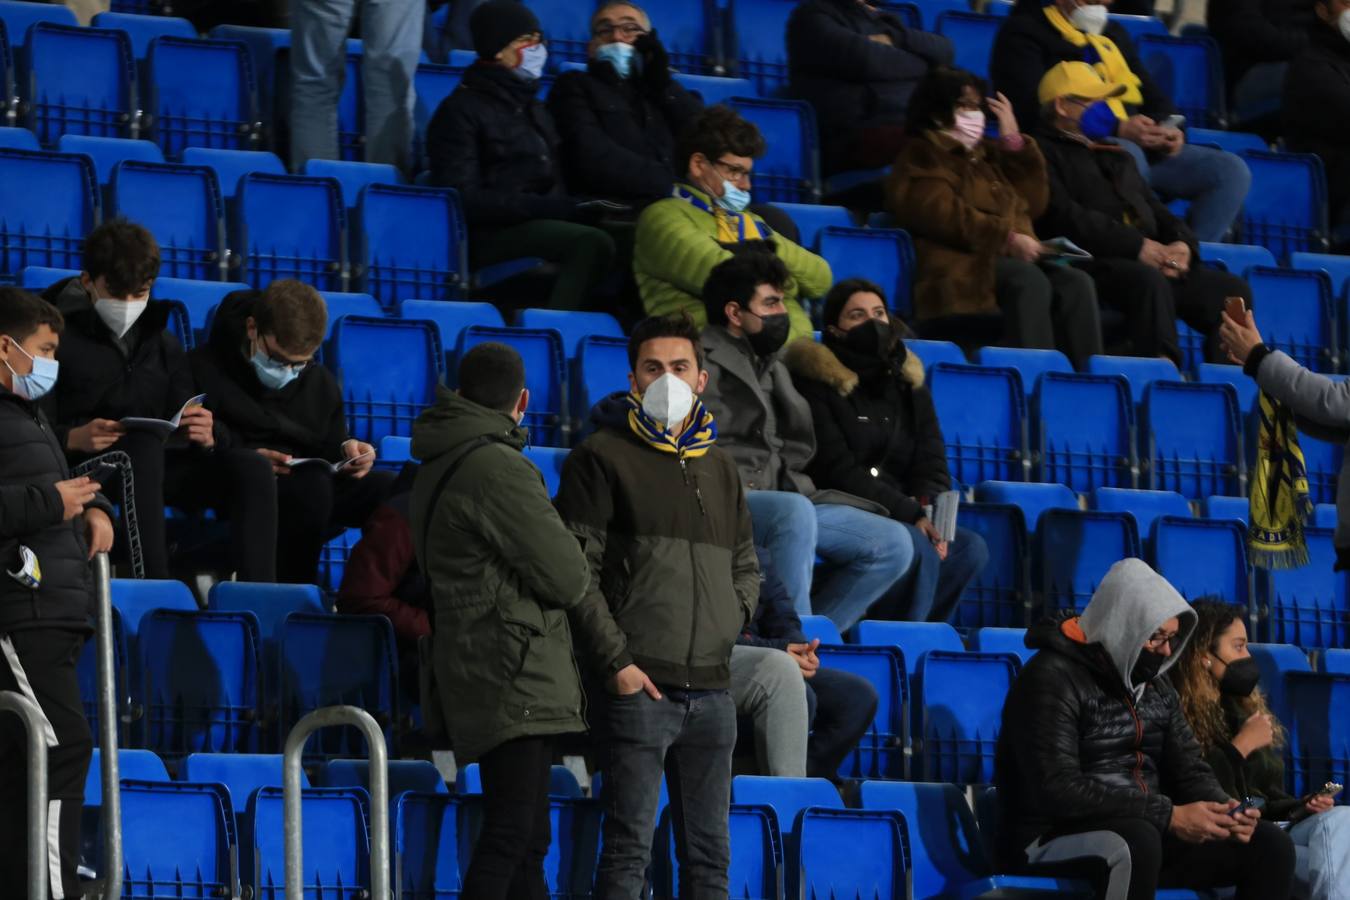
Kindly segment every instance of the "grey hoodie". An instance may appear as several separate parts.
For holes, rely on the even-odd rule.
[[[1159,670],[1158,675],[1164,674],[1179,657],[1197,624],[1197,616],[1191,607],[1169,582],[1139,558],[1128,558],[1115,563],[1102,580],[1078,622],[1087,641],[1100,644],[1108,653],[1123,682],[1138,702],[1146,685],[1133,683],[1131,674],[1145,644],[1164,622],[1173,617],[1179,618],[1178,642]]]

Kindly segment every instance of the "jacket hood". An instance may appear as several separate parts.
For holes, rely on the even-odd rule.
[[[604,428],[616,429],[625,432],[629,430],[627,414],[630,408],[627,401],[628,391],[617,391],[604,397],[595,404],[590,415],[591,422],[597,429]]]
[[[490,435],[518,450],[525,446],[528,434],[511,417],[499,411],[489,409],[463,397],[441,385],[437,390],[436,401],[419,416],[413,427],[411,450],[413,457],[425,464],[478,437]]]
[[[1197,616],[1191,607],[1169,582],[1140,559],[1129,558],[1115,563],[1102,580],[1079,619],[1079,624],[1086,642],[1100,644],[1109,656],[1113,666],[1127,688],[1138,697],[1145,685],[1133,683],[1132,671],[1143,649],[1143,645],[1162,624],[1174,616],[1179,620],[1178,643],[1158,671],[1159,676],[1167,672],[1180,656],[1197,623]]]
[[[803,337],[789,344],[783,354],[783,361],[793,375],[820,382],[834,389],[842,396],[849,396],[859,383],[859,375],[843,363],[834,351],[814,339]],[[925,378],[923,364],[916,354],[909,352],[901,368],[901,375],[907,383],[916,388],[923,386]]]

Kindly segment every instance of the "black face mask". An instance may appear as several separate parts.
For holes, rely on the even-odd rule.
[[[1146,650],[1142,650],[1131,672],[1131,678],[1134,685],[1139,686],[1151,681],[1156,677],[1166,660],[1165,656]]]
[[[892,357],[894,350],[901,354],[899,362],[903,360],[903,344],[895,348],[894,331],[889,322],[872,318],[845,332],[842,339],[844,345],[850,350],[861,355],[874,356],[885,359]]]
[[[761,320],[761,330],[756,333],[745,332],[746,337],[754,353],[761,358],[772,356],[783,346],[787,339],[790,329],[789,317],[787,313],[762,316],[747,309],[743,309],[743,313],[755,316]]]
[[[1219,689],[1222,694],[1237,697],[1249,697],[1260,681],[1260,672],[1259,667],[1255,659],[1251,657],[1245,657],[1226,663],[1226,669],[1219,683]]]

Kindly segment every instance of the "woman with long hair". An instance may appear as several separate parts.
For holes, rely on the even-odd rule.
[[[1194,634],[1171,673],[1181,701],[1182,710],[1220,784],[1233,798],[1260,797],[1267,801],[1261,816],[1267,821],[1286,822],[1297,851],[1293,895],[1304,900],[1347,900],[1350,896],[1350,808],[1333,806],[1334,797],[1315,793],[1299,798],[1286,793],[1282,752],[1287,737],[1258,686],[1261,671],[1248,649],[1245,609],[1203,599],[1192,604],[1199,618]]]

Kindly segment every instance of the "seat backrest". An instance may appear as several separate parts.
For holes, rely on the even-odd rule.
[[[1037,566],[1041,591],[1048,613],[1064,609],[1082,610],[1088,604],[1105,574],[1119,560],[1131,557],[1142,558],[1143,553],[1135,521],[1129,513],[1051,509],[1043,513],[1036,537],[1038,547]]]
[[[1321,651],[1319,671],[1329,674],[1343,674],[1350,675],[1350,648],[1329,648]]]
[[[1012,654],[1019,657],[1023,666],[1037,651],[1024,645],[1027,628],[994,627],[981,627],[970,630],[968,637],[969,650],[977,652]]]
[[[369,294],[348,292],[324,291],[322,295],[328,312],[328,333],[327,337],[331,337],[333,327],[337,320],[345,316],[358,316],[372,318],[381,318],[385,313],[379,302]]]
[[[29,30],[36,23],[47,22],[75,27],[78,23],[75,14],[68,8],[61,5],[33,3],[22,0],[3,0],[0,4],[0,19],[4,24],[12,47],[22,45]]]
[[[842,778],[902,778],[908,775],[905,755],[910,729],[906,719],[909,697],[904,657],[898,648],[887,646],[822,645],[818,650],[822,665],[832,669],[851,673],[867,680],[877,693],[878,703],[871,725],[853,752],[846,757],[837,774]]]
[[[244,278],[257,289],[263,289],[274,280],[286,278],[297,279],[324,291],[342,291],[345,286],[347,235],[346,212],[339,183],[332,178],[251,173],[240,177],[238,193],[241,250],[244,254]]]
[[[1218,242],[1200,242],[1200,258],[1206,262],[1219,262],[1230,272],[1240,276],[1253,266],[1277,266],[1277,261],[1268,248],[1259,245],[1222,243]],[[1194,142],[1196,129],[1189,129],[1190,140]]]
[[[76,665],[76,672],[83,709],[95,747],[101,746],[102,740],[100,723],[101,709],[101,694],[99,686],[97,654],[97,640],[86,640]],[[118,708],[124,707],[129,703],[128,666],[128,644],[120,611],[114,606],[111,611],[111,623],[113,658],[113,695]],[[119,747],[128,743],[128,721],[131,715],[119,715],[118,732]]]
[[[1304,534],[1310,560],[1304,565],[1296,568],[1265,570],[1260,575],[1269,609],[1268,640],[1291,643],[1305,650],[1319,648],[1350,647],[1350,593],[1347,573],[1333,571],[1337,556],[1333,541],[1334,531],[1322,528],[1306,528]]]
[[[1261,311],[1261,332],[1264,342],[1274,348],[1282,350],[1302,365],[1318,372],[1338,372],[1341,355],[1333,308],[1333,292],[1330,277],[1324,272],[1285,269],[1271,266],[1256,266],[1247,270],[1246,278],[1251,287],[1255,303]]]
[[[164,159],[161,149],[152,142],[145,140],[69,133],[61,135],[57,144],[59,150],[64,153],[80,153],[88,155],[93,162],[96,177],[100,185],[108,185],[115,165],[125,159],[162,163]]]
[[[1017,658],[1000,654],[972,653],[953,653],[939,650],[929,652],[921,662],[920,684],[916,692],[916,703],[921,706],[923,776],[925,780],[966,784],[992,783],[994,774],[994,752],[1001,724],[1004,700],[1016,674]]]
[[[225,266],[225,233],[223,200],[214,170],[200,166],[160,164],[126,160],[115,165],[111,181],[111,192],[115,212],[143,225],[155,236],[161,251],[161,275],[202,280],[220,280]]]
[[[413,78],[416,98],[414,109],[414,160],[420,168],[425,168],[425,139],[427,127],[440,104],[457,88],[463,77],[465,70],[462,66],[430,63],[420,63]]]
[[[413,422],[423,409],[433,402],[436,386],[444,380],[445,357],[434,327],[430,322],[353,316],[346,316],[335,323],[331,344],[332,365],[341,375],[344,403],[352,436],[375,444],[387,434],[410,436]]]
[[[1299,435],[1300,448],[1303,453],[1310,497],[1317,504],[1329,504],[1335,501],[1338,481],[1344,456],[1344,444],[1338,441],[1324,441],[1305,432]]]
[[[195,40],[199,36],[194,25],[186,19],[172,16],[158,15],[144,15],[120,12],[100,12],[93,16],[91,23],[95,28],[123,30],[128,34],[136,59],[144,59],[147,55],[150,41],[155,37],[170,36],[188,40]]]
[[[354,210],[363,188],[370,184],[400,185],[407,181],[396,167],[389,164],[311,158],[304,163],[303,175],[336,179],[340,185],[345,207]]]
[[[1289,723],[1291,719],[1285,688],[1285,675],[1289,672],[1310,672],[1311,668],[1307,654],[1304,650],[1291,644],[1277,643],[1259,643],[1253,642],[1248,644],[1248,649],[1260,668],[1261,674],[1260,686],[1272,711],[1282,723]]]
[[[940,363],[932,366],[929,384],[945,439],[949,467],[955,486],[963,487],[991,479],[1019,481],[1027,477],[1026,403],[1016,370],[975,366],[960,366]]]
[[[1185,517],[1161,516],[1153,522],[1152,563],[1155,569],[1189,600],[1216,596],[1231,604],[1246,606],[1250,596],[1245,529],[1240,522],[1229,520],[1213,520]]]
[[[705,106],[723,104],[734,97],[758,97],[757,87],[749,79],[723,77],[711,75],[692,74],[688,72],[674,72],[672,77],[689,92],[698,94]],[[663,39],[666,33],[663,26],[661,34]],[[690,2],[689,6],[696,5]]]
[[[1227,497],[1213,496],[1205,499],[1204,510],[1205,517],[1211,519],[1219,519],[1240,520],[1245,526],[1249,521],[1249,499],[1240,497]]]
[[[18,282],[20,287],[40,294],[49,287],[67,278],[76,277],[81,273],[79,269],[60,269],[41,266],[27,266],[18,273]]]
[[[982,503],[1007,503],[1016,505],[1022,509],[1029,532],[1033,534],[1038,530],[1041,517],[1047,511],[1053,509],[1078,509],[1078,500],[1073,491],[1063,484],[1031,483],[992,480],[979,483],[975,489],[975,500]]]
[[[854,226],[853,218],[845,207],[804,203],[779,203],[775,205],[790,217],[798,229],[800,239],[799,243],[802,247],[813,250],[818,247],[820,232],[827,226],[850,228]]]
[[[389,796],[392,798],[401,793],[407,792],[447,794],[449,790],[443,778],[433,763],[427,760],[408,760],[389,760],[387,771]],[[334,759],[326,762],[318,771],[316,786],[327,787],[359,787],[370,790],[370,765],[367,759]]]
[[[1212,495],[1241,495],[1245,477],[1241,423],[1236,392],[1230,385],[1155,381],[1145,388],[1140,457],[1147,460],[1150,489],[1176,490],[1188,499],[1199,499]]]
[[[1313,154],[1277,153],[1247,150],[1241,154],[1251,173],[1251,186],[1244,204],[1241,233],[1244,241],[1265,246],[1278,258],[1282,259],[1296,251],[1324,251],[1328,229],[1327,194],[1325,171],[1321,160]]]
[[[91,161],[82,155],[45,153],[0,148],[0,253],[0,275],[12,277],[28,265],[79,270],[84,236],[96,226],[100,204],[97,181]]]
[[[800,615],[804,635],[809,639],[818,639],[824,644],[840,645],[844,643],[836,624],[826,616],[815,614]]]
[[[151,130],[155,140],[170,158],[176,158],[188,145],[228,149],[256,149],[257,135],[253,125],[258,120],[254,72],[248,48],[242,41],[202,39],[189,40],[163,35],[150,41],[146,59],[151,99],[147,105],[154,117]]]
[[[1181,379],[1176,366],[1168,360],[1153,358],[1095,355],[1089,358],[1088,372],[1097,375],[1119,375],[1124,377],[1129,385],[1133,402],[1137,405],[1142,403],[1145,387],[1154,380],[1175,381]]]
[[[1164,96],[1170,97],[1180,113],[1186,116],[1190,125],[1221,127],[1225,119],[1224,84],[1218,46],[1210,37],[1176,37],[1145,33],[1136,39],[1136,48],[1141,60],[1159,86]]]
[[[742,97],[729,100],[727,104],[758,128],[764,137],[766,148],[764,155],[756,160],[753,177],[756,197],[762,201],[811,202],[819,198],[819,153],[815,114],[809,103],[795,100],[778,100]],[[761,0],[765,2],[785,4],[783,0]]]
[[[909,865],[907,827],[904,817],[899,812],[821,809],[804,811],[800,827],[800,885],[805,897],[900,897],[906,895]]]
[[[558,489],[563,465],[569,452],[567,448],[539,447],[530,445],[524,451],[527,458],[540,470],[550,497],[556,496]]]
[[[788,81],[786,41],[787,22],[794,5],[793,0],[737,0],[731,7],[733,20],[735,52],[738,74],[754,82],[762,96],[774,96]]]
[[[234,812],[228,794],[221,785],[131,781],[123,779],[121,786],[121,828],[124,874],[123,897],[224,897],[237,895],[232,851],[235,844]]]
[[[474,837],[470,828],[461,822],[464,800],[455,795],[408,793],[397,799],[390,827],[395,872],[394,895],[401,898],[459,897],[470,860]]]
[[[304,891],[307,896],[333,897],[337,900],[355,900],[369,890],[369,839],[366,828],[369,800],[364,791],[358,788],[309,788],[302,791],[301,803]],[[282,790],[274,787],[263,787],[251,797],[245,815],[245,830],[253,835],[252,843],[243,842],[240,848],[241,881],[253,887],[253,896],[259,900],[282,900],[285,895],[285,867]]]
[[[1024,395],[1030,397],[1034,394],[1042,374],[1048,372],[1073,373],[1072,364],[1061,351],[1050,349],[1031,349],[1012,347],[985,346],[978,350],[975,361],[980,365],[990,367],[1002,367],[1015,369],[1021,377]]]
[[[834,808],[842,809],[844,805],[837,790],[828,780],[821,778],[796,778],[765,776],[737,775],[732,780],[732,802],[738,804],[750,804],[769,807],[774,810],[784,837],[795,833],[795,826],[800,812],[809,807]]]
[[[222,784],[227,788],[236,814],[243,815],[254,792],[263,787],[280,787],[283,783],[283,756],[279,754],[239,753],[211,753],[201,752],[188,755],[180,764],[180,779],[189,782]],[[302,787],[310,787],[309,779],[302,767],[300,774]]]
[[[605,397],[617,391],[627,391],[629,366],[627,354],[627,339],[599,337],[590,337],[582,340],[578,346],[577,379],[579,389],[576,395],[577,406],[573,411],[578,420],[585,425],[595,404]]]
[[[432,321],[436,325],[442,346],[448,352],[453,352],[458,345],[461,332],[470,325],[484,325],[494,327],[505,327],[500,311],[490,303],[477,301],[424,300],[410,299],[402,302],[399,307],[400,318]]]
[[[1347,283],[1350,279],[1350,256],[1302,251],[1296,251],[1289,254],[1288,261],[1291,268],[1298,270],[1326,272],[1331,278],[1333,289],[1337,297],[1344,296]]]
[[[249,285],[239,282],[206,281],[171,277],[158,277],[152,285],[152,298],[167,300],[177,300],[187,308],[192,328],[204,335],[212,312],[225,296],[235,291],[249,289]]]
[[[38,22],[29,29],[24,53],[28,68],[28,83],[23,91],[28,104],[28,122],[42,144],[52,146],[61,134],[70,133],[114,137],[131,137],[135,103],[135,63],[128,35],[123,31]],[[70,64],[78,58],[79,65]]]
[[[493,328],[482,326],[471,326],[461,333],[459,349],[461,355],[480,343],[496,341],[512,346],[521,356],[526,370],[526,385],[530,392],[530,406],[522,423],[531,429],[532,442],[545,446],[564,446],[567,432],[565,391],[566,359],[562,337],[555,329]]]
[[[450,189],[372,184],[363,189],[357,203],[361,252],[353,267],[353,289],[362,289],[378,298],[387,309],[407,299],[455,299],[467,277],[466,227],[456,193]]]
[[[1126,512],[1134,518],[1137,532],[1142,540],[1151,537],[1154,520],[1162,515],[1181,517],[1189,516],[1191,512],[1187,499],[1174,491],[1141,490],[1103,487],[1093,493],[1092,508],[1107,512]]]
[[[589,336],[599,336],[623,339],[625,334],[618,320],[608,313],[558,310],[537,308],[527,308],[519,311],[517,323],[520,327],[530,329],[554,329],[562,336],[566,358],[570,361],[576,359],[579,352],[582,339]]]
[[[900,229],[882,229],[846,227],[829,225],[819,231],[819,253],[830,265],[836,281],[861,275],[881,286],[887,295],[890,308],[901,317],[909,318],[912,312],[912,274],[915,269],[914,250],[908,233]]]
[[[984,539],[989,557],[985,566],[968,585],[955,614],[955,624],[960,627],[999,626],[1021,626],[1027,624],[1031,594],[1029,578],[1030,544],[1022,509],[1013,504],[974,503],[961,505],[958,517],[961,526],[977,533]]]
[[[1202,363],[1196,368],[1197,380],[1202,383],[1232,385],[1237,394],[1240,410],[1244,416],[1256,409],[1259,389],[1254,380],[1248,377],[1239,366],[1227,364]]]
[[[1049,371],[1040,376],[1032,402],[1033,439],[1039,450],[1039,476],[1040,481],[1061,483],[1078,492],[1087,492],[1102,487],[1132,487],[1137,477],[1136,422],[1128,384],[1122,376],[1081,374],[1071,372]]]
[[[962,349],[951,341],[941,340],[905,339],[904,343],[908,351],[915,354],[927,369],[938,362],[956,365],[964,365],[968,362]]]
[[[945,896],[959,892],[967,882],[990,875],[992,867],[984,855],[976,821],[963,793],[956,785],[935,783],[864,781],[859,794],[862,809],[868,810],[897,810],[903,814],[908,825],[914,897]]]
[[[938,14],[936,21],[937,33],[947,36],[952,42],[955,49],[954,65],[987,79],[989,75],[991,55],[995,38],[1002,23],[1002,17],[969,12],[944,11]]]
[[[113,579],[111,593],[113,605],[119,610],[129,641],[134,643],[139,635],[140,624],[147,614],[158,609],[196,611],[198,607],[196,600],[184,582],[174,580],[128,579]]]
[[[171,780],[164,762],[152,750],[120,748],[118,752],[118,772],[119,780],[126,779],[167,782]],[[94,748],[86,776],[84,806],[89,807],[99,807],[102,803],[102,783],[101,748]]]
[[[917,690],[916,682],[924,654],[934,650],[961,652],[965,649],[955,628],[946,623],[864,620],[854,627],[853,635],[858,644],[869,646],[896,647],[902,652],[905,669],[905,674],[911,690]]]
[[[230,581],[221,581],[213,585],[208,595],[208,610],[220,612],[249,612],[257,618],[263,640],[273,640],[285,618],[293,612],[307,612],[321,615],[329,611],[317,586],[309,585],[257,583]]]
[[[0,128],[0,148],[37,151],[41,149],[36,136],[30,129],[23,127],[4,126]],[[62,152],[77,152],[64,149],[58,145]]]
[[[1287,758],[1290,764],[1289,780],[1294,797],[1317,790],[1330,780],[1342,784],[1350,783],[1350,720],[1342,712],[1350,706],[1350,675],[1294,672],[1286,676],[1286,687],[1290,716],[1285,722],[1289,735]]]
[[[185,164],[207,166],[215,171],[224,197],[229,201],[236,196],[243,176],[250,174],[287,175],[286,167],[274,152],[258,150],[223,149],[207,147],[189,146],[182,151],[181,158]]]
[[[1168,25],[1160,18],[1150,15],[1110,14],[1109,21],[1122,27],[1134,42],[1146,35],[1169,35]]]

